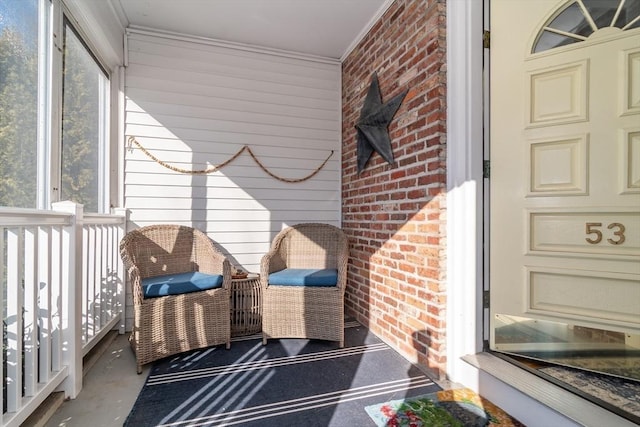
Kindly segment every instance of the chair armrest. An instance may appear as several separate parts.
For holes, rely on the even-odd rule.
[[[228,289],[231,287],[231,279],[232,275],[231,268],[231,264],[227,257],[215,247],[214,243],[211,239],[207,238],[205,240],[198,242],[196,253],[195,261],[198,266],[198,270],[202,273],[223,276],[223,288]]]
[[[261,263],[261,268],[260,277],[261,285],[263,289],[268,286],[268,282],[269,274],[278,271],[282,270],[286,268],[286,264],[277,251],[272,250],[263,256]]]
[[[349,242],[347,237],[344,234],[340,239],[340,248],[337,255],[337,266],[338,274],[337,287],[341,289],[344,294],[346,289],[347,277],[348,262],[349,256]]]
[[[140,271],[137,266],[130,264],[127,268],[127,276],[130,280],[133,299],[134,305],[141,305],[143,298],[143,294]]]

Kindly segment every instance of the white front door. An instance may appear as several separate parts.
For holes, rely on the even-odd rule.
[[[603,2],[543,0],[495,0],[491,2],[490,209],[490,339],[493,350],[535,352],[547,350],[593,348],[604,345],[604,340],[593,339],[602,331],[608,334],[607,347],[640,347],[636,341],[640,335],[640,30],[632,15],[640,13],[616,0]],[[526,325],[516,333],[513,325]],[[576,327],[583,333],[576,339]]]

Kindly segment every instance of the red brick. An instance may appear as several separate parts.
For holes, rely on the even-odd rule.
[[[446,366],[443,332],[446,328],[444,266],[446,217],[444,199],[446,192],[446,63],[445,0],[396,0],[342,63],[342,171],[343,227],[351,239],[352,246],[346,302],[347,311],[363,322],[401,353],[443,377]],[[360,175],[356,169],[357,141],[354,123],[358,120],[373,72],[378,73],[383,101],[403,91],[409,90],[389,128],[395,160],[391,166],[375,152]]]

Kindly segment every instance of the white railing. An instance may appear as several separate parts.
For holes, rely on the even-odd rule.
[[[126,217],[123,209],[112,215],[84,214],[82,206],[71,202],[54,203],[52,211],[24,209],[0,208],[0,288],[2,292],[3,344],[1,376],[4,380],[2,393],[3,409],[1,426],[19,426],[54,391],[64,391],[66,397],[75,398],[82,388],[82,357],[110,330],[116,328],[124,333],[124,315],[125,299],[123,267],[119,256],[118,245],[125,232]]]
[[[83,242],[81,263],[83,267],[82,332],[83,356],[94,347],[107,332],[117,326],[120,333],[124,333],[125,321],[124,317],[125,297],[123,267],[119,252],[119,243],[124,235],[125,218],[123,214],[117,215],[88,215],[84,217],[82,244]]]

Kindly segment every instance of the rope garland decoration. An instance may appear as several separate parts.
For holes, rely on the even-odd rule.
[[[334,150],[331,151],[327,158],[323,161],[321,165],[308,175],[304,177],[295,179],[282,177],[276,175],[265,167],[255,155],[249,146],[245,145],[229,159],[217,165],[210,166],[205,169],[195,170],[189,170],[177,167],[169,164],[156,157],[140,144],[133,136],[129,136],[128,141],[128,147],[131,152],[133,143],[147,156],[162,166],[176,172],[180,173],[196,175],[201,174],[208,174],[217,171],[230,163],[240,156],[245,150],[263,171],[270,176],[280,181],[290,183],[296,183],[305,181],[318,174],[328,161],[334,155]]]

